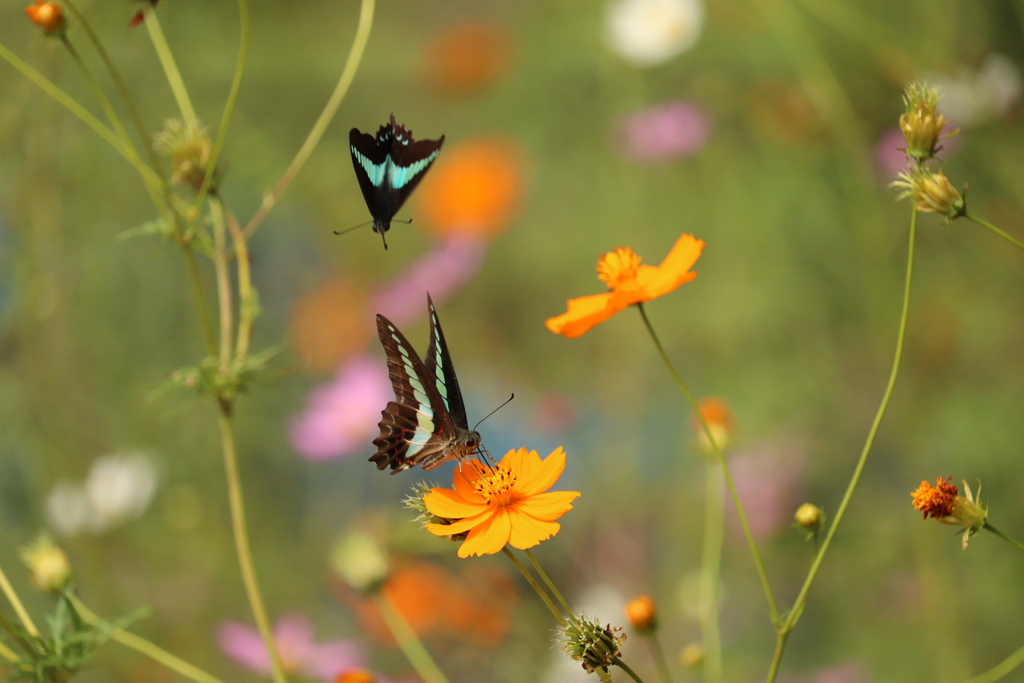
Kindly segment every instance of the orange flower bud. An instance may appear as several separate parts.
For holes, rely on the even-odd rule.
[[[728,404],[724,399],[716,397],[709,397],[700,400],[698,404],[701,416],[706,423],[718,448],[724,450],[729,443],[731,434],[734,427],[734,420],[732,412]],[[715,452],[700,420],[695,414],[691,419],[702,449],[709,454]]]
[[[652,631],[656,628],[656,606],[654,600],[649,596],[644,594],[637,597],[628,603],[625,609],[627,617],[632,625],[641,633]]]
[[[47,35],[58,35],[66,31],[67,21],[63,10],[56,2],[41,0],[36,0],[36,4],[28,6],[25,11],[30,20]]]
[[[365,669],[354,669],[341,674],[335,681],[335,683],[376,683],[377,679],[371,672]]]

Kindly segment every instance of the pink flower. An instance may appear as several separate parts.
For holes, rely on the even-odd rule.
[[[623,141],[623,151],[625,155],[641,161],[670,161],[691,156],[702,148],[710,135],[711,125],[706,115],[696,107],[684,101],[676,100],[634,113],[619,124],[619,132]]]
[[[464,234],[452,234],[442,242],[415,262],[404,272],[386,285],[373,297],[372,310],[387,317],[400,328],[404,327],[417,320],[425,314],[426,308],[424,301],[429,291],[436,305],[449,296],[479,271],[485,255],[487,242],[482,238]]]
[[[360,356],[353,359],[341,368],[332,382],[314,389],[309,396],[305,411],[294,420],[290,429],[290,439],[293,447],[307,459],[319,461],[344,457],[362,449],[366,449],[375,435],[381,411],[392,396],[391,385],[383,359],[374,359],[368,356]]]
[[[314,642],[313,629],[307,617],[299,613],[289,613],[278,619],[273,628],[273,636],[286,672],[292,674],[297,673],[331,683],[342,673],[361,666],[365,661],[359,645],[353,640],[341,640],[318,643]],[[257,629],[243,622],[227,621],[218,626],[217,641],[222,651],[244,668],[265,675],[270,675],[272,671],[270,656]]]

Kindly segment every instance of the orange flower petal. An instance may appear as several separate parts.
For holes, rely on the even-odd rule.
[[[642,296],[642,301],[648,301],[668,293],[697,276],[689,270],[700,256],[705,243],[688,234],[684,234],[677,241],[659,267],[641,266],[637,274],[637,284]]]
[[[455,470],[453,478],[453,484],[454,488],[465,501],[476,504],[486,504],[486,500],[475,489],[474,484],[481,476],[481,466],[474,460],[462,463]]]
[[[511,520],[511,531],[508,541],[512,546],[518,549],[526,549],[536,546],[542,541],[552,537],[559,531],[560,525],[555,522],[538,520],[525,513],[512,509],[509,513]]]
[[[566,461],[566,455],[560,446],[545,459],[542,462],[534,451],[533,454],[537,461],[536,466],[528,472],[524,472],[519,478],[516,489],[518,494],[524,496],[532,496],[547,490],[554,485],[564,470]]]
[[[567,313],[548,319],[545,323],[549,330],[570,339],[577,338],[598,324],[606,320],[627,306],[629,302],[611,292],[570,299],[567,303]]]
[[[517,510],[541,521],[554,521],[573,508],[571,502],[582,494],[575,492],[549,492],[532,496],[524,500],[517,501],[513,507]]]
[[[517,481],[521,482],[530,480],[533,476],[533,473],[541,466],[542,462],[536,451],[528,451],[524,448],[520,448],[516,450],[510,450],[502,459],[498,466],[506,468],[516,475]]]
[[[422,499],[429,513],[448,519],[459,519],[476,515],[486,509],[485,504],[466,501],[458,492],[448,489],[434,488]]]
[[[478,514],[471,517],[467,517],[451,524],[426,523],[425,526],[430,533],[439,536],[449,536],[470,530],[482,524],[489,516],[493,515],[495,510],[489,507]]]
[[[458,557],[463,558],[473,555],[493,554],[499,552],[509,540],[511,529],[511,524],[507,508],[498,508],[490,519],[471,530],[468,537],[459,548]]]

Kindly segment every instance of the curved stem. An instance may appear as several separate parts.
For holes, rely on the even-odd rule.
[[[807,576],[790,612],[779,630],[779,639],[767,680],[770,683],[774,681],[783,652],[788,634],[799,620],[807,601],[807,596],[840,523],[851,500],[865,466],[894,389],[898,375],[904,346],[910,301],[916,235],[917,211],[915,207],[911,215],[906,273],[902,309],[893,362],[888,382],[877,412],[870,429],[867,438],[848,486],[821,546],[812,563]]]
[[[78,597],[66,592],[65,597],[72,603],[75,609],[84,620],[91,625],[104,629],[108,632],[111,639],[150,658],[182,676],[198,683],[222,683],[222,681],[188,662],[170,653],[149,641],[141,637],[117,627],[112,626],[94,613],[81,602]]]
[[[971,679],[966,683],[995,683],[1010,673],[1024,662],[1024,647],[1021,647],[1000,663],[991,669]]]
[[[447,679],[409,623],[385,593],[381,592],[374,597],[374,601],[386,625],[410,663],[425,683],[447,683]]]
[[[263,221],[269,212],[287,189],[315,149],[344,98],[355,76],[371,31],[376,0],[362,0],[359,20],[356,34],[346,63],[335,89],[299,151],[271,193],[265,197],[260,208],[246,226],[245,233],[250,236]]]
[[[39,632],[30,616],[11,585],[2,569],[0,569],[0,588],[10,603],[26,631],[32,636],[38,638]]]
[[[669,665],[663,649],[656,635],[652,633],[647,639],[652,652],[652,656],[658,669],[662,683],[673,683]]]
[[[251,553],[248,535],[243,495],[240,480],[232,424],[226,408],[222,406],[219,416],[219,423],[229,496],[233,532],[238,560],[246,592],[256,624],[271,657],[274,683],[286,683],[281,659],[272,635],[266,611],[260,591]]]
[[[526,549],[524,552],[532,564],[538,574],[558,601],[568,616],[574,613],[563,596],[536,560],[530,549]]]
[[[180,111],[186,123],[197,119],[189,94],[164,35],[156,12],[151,6],[145,10],[146,14],[144,23]]]
[[[561,627],[564,628],[568,625],[565,617],[536,580],[509,549],[507,545],[502,550],[509,558],[553,614]]]
[[[240,45],[233,79],[217,135],[198,195],[194,203],[191,215],[198,216],[203,203],[211,189],[211,185],[226,138],[232,116],[238,97],[242,83],[247,61],[250,37],[249,11],[248,0],[238,0],[240,27]]]
[[[1008,234],[1004,231],[985,220],[965,212],[964,216],[970,220],[988,229],[1001,237],[1020,249],[1024,250],[1024,243]]]
[[[644,683],[642,679],[627,665],[618,657],[613,663],[613,665],[618,667],[624,671],[628,675],[637,683]]]
[[[774,623],[779,619],[778,609],[762,561],[751,532],[733,479],[723,453],[700,410],[697,402],[665,351],[648,317],[643,302],[636,304],[649,334],[663,361],[692,408],[722,468],[736,510],[769,606],[770,617]]]
[[[1024,550],[1024,544],[1014,539],[987,522],[985,522],[982,528],[987,530],[1018,548],[1019,549]]]
[[[718,585],[719,587],[721,557],[724,538],[724,486],[718,462],[708,459],[706,463],[706,476],[705,495],[706,499],[704,539],[702,555],[700,603],[700,619],[705,658],[704,662],[706,683],[719,683],[722,678],[722,662],[719,615]]]

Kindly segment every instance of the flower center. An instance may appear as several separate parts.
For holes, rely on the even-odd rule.
[[[598,278],[607,284],[610,289],[615,290],[622,289],[634,283],[641,259],[630,247],[620,247],[611,252],[603,254],[597,264]]]
[[[500,467],[495,470],[490,470],[474,482],[474,489],[487,501],[488,505],[504,506],[511,505],[513,498],[513,491],[517,478],[515,474],[505,467]]]
[[[939,478],[934,486],[924,480],[918,489],[912,493],[914,508],[922,512],[926,518],[942,519],[953,515],[955,503],[959,497],[957,487],[946,480]]]

